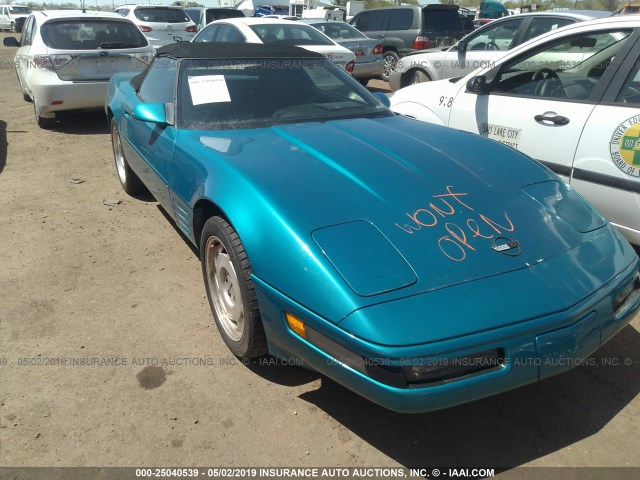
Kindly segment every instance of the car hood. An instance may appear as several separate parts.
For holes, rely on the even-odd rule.
[[[337,272],[359,297],[402,296],[426,292],[526,268],[544,261],[578,245],[606,224],[602,218],[551,172],[518,152],[474,135],[395,116],[377,119],[358,119],[276,126],[263,129],[216,132],[184,132],[200,156],[216,157],[243,179],[237,186],[248,185],[254,195],[298,241],[326,265],[325,271]],[[298,288],[278,272],[254,256],[254,273],[284,292]],[[293,276],[298,283],[305,271]]]
[[[390,108],[397,113],[408,115],[427,122],[431,121],[428,116],[422,117],[419,112],[424,108],[434,113],[444,125],[448,124],[452,109],[447,102],[443,102],[441,98],[455,98],[461,90],[466,87],[466,82],[463,80],[469,77],[464,77],[455,81],[448,79],[425,82],[406,86],[398,89],[390,99]],[[412,63],[410,60],[405,60],[405,64],[408,66]]]
[[[396,69],[395,74],[400,74],[417,67],[423,69],[432,62],[442,61],[447,53],[438,47],[437,49],[423,50],[410,54],[400,59]]]

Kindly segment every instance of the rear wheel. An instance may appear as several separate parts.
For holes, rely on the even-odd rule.
[[[119,180],[124,191],[130,195],[144,191],[145,187],[136,174],[131,169],[125,157],[115,119],[111,118],[111,130],[112,144],[114,159]]]
[[[200,243],[201,262],[205,285],[209,302],[218,329],[224,341],[233,354],[241,358],[251,358],[267,353],[266,337],[261,320],[251,274],[251,267],[242,243],[233,227],[223,217],[215,216],[205,222],[202,233]]]
[[[399,58],[398,54],[392,50],[384,52],[383,56],[384,62],[383,72],[381,76],[382,80],[389,81],[389,77],[396,69]]]
[[[408,78],[408,80],[407,84],[410,85],[427,82],[431,80],[425,71],[417,69],[412,71]]]

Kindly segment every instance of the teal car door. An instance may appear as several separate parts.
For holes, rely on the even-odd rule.
[[[122,129],[129,143],[125,150],[131,166],[148,188],[151,193],[168,212],[172,212],[168,186],[168,176],[173,154],[176,136],[176,130],[171,119],[165,124],[140,120],[133,117],[133,109],[138,105],[146,103],[161,103],[166,105],[165,110],[170,114],[173,110],[177,67],[177,63],[175,59],[165,57],[157,60],[147,73],[135,96],[131,98],[122,120]]]

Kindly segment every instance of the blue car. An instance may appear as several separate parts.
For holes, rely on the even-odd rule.
[[[347,74],[318,54],[294,47],[251,44],[179,43],[162,48],[144,73],[114,74],[109,85],[106,103],[118,176],[126,193],[149,191],[200,252],[205,288],[219,332],[229,349],[240,358],[270,355],[309,366],[378,404],[400,412],[421,412],[439,409],[506,391],[571,369],[604,344],[630,321],[640,302],[639,260],[632,248],[589,204],[547,168],[516,151],[486,138],[392,114],[385,98],[373,95]]]

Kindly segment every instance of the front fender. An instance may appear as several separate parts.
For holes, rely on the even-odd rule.
[[[184,213],[193,222],[194,207],[201,200],[206,200],[214,204],[231,223],[241,240],[251,264],[253,276],[277,289],[293,300],[302,304],[314,311],[322,311],[325,318],[336,323],[354,310],[362,306],[362,299],[353,293],[314,242],[310,231],[305,231],[294,218],[289,218],[260,186],[246,177],[233,164],[238,160],[233,155],[217,154],[213,150],[204,157],[200,154],[198,158],[184,148],[190,140],[176,142],[172,165],[171,186],[174,196],[173,203],[179,205]],[[191,133],[180,132],[181,137],[192,136]],[[194,244],[198,245],[200,240],[193,237]],[[315,285],[312,290],[307,285]]]
[[[447,126],[446,121],[438,116],[437,114],[425,106],[415,102],[406,101],[408,102],[402,102],[392,105],[391,109],[397,113],[408,117],[414,119],[442,126]]]

